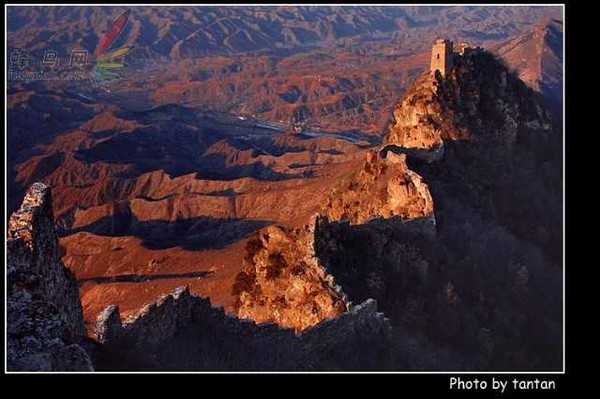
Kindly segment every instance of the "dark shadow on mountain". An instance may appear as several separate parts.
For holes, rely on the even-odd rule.
[[[160,105],[147,110],[138,110],[134,111],[128,110],[119,110],[116,114],[117,117],[129,120],[135,120],[139,122],[148,124],[163,121],[168,121],[172,120],[193,122],[197,120],[197,115],[192,108],[176,104],[163,104],[165,105]]]
[[[304,163],[292,163],[287,166],[291,169],[293,169],[304,168],[312,166],[314,166],[314,164]]]
[[[303,177],[299,175],[280,173],[275,171],[258,160],[244,165],[227,165],[226,155],[220,154],[210,154],[202,155],[220,136],[207,132],[198,132],[198,129],[176,122],[163,126],[154,126],[141,128],[125,134],[118,134],[103,141],[88,149],[79,150],[75,155],[78,160],[89,163],[100,162],[123,164],[129,164],[134,167],[121,177],[133,177],[156,170],[162,170],[174,177],[197,172],[198,178],[228,180],[244,177],[251,177],[261,180],[269,180],[273,181]],[[237,148],[243,150],[247,149],[236,140],[227,140],[228,144],[243,148]],[[265,149],[265,153],[270,153],[269,149]]]
[[[127,274],[112,276],[102,276],[77,279],[78,284],[81,285],[87,282],[92,282],[97,284],[120,283],[138,283],[157,280],[185,278],[201,278],[208,277],[214,273],[210,271],[201,271],[197,272],[178,273],[160,274],[147,274],[143,275],[137,274]]]
[[[142,239],[142,245],[149,249],[157,250],[178,247],[187,250],[196,250],[219,249],[245,238],[254,232],[273,223],[272,221],[262,220],[232,219],[221,219],[205,216],[173,221],[155,220],[139,221],[126,207],[114,215],[104,217],[90,224],[63,232],[61,235],[69,235],[81,232],[87,232],[104,236],[131,236]]]
[[[15,154],[12,156],[26,159],[34,146],[48,143],[61,133],[76,127],[94,115],[93,108],[77,100],[68,97],[61,93],[48,91],[41,88],[37,92],[29,97],[26,101],[7,107],[7,137],[9,153]],[[28,154],[18,154],[22,151]]]
[[[163,104],[147,110],[137,111],[120,110],[116,115],[120,118],[135,121],[142,125],[159,126],[164,131],[171,131],[175,125],[190,129],[203,138],[201,142],[207,148],[221,140],[226,140],[227,144],[240,151],[253,150],[253,157],[264,155],[280,156],[292,152],[304,152],[305,148],[279,144],[274,141],[284,130],[274,127],[269,127],[268,122],[256,120],[240,120],[234,115],[227,113],[206,110],[199,108],[189,107],[177,104]]]
[[[106,129],[108,130],[94,131],[89,131],[89,133],[93,139],[103,139],[108,138],[118,133],[118,131],[114,129]]]
[[[394,338],[400,347],[405,347],[402,334],[413,335],[429,346],[453,353],[452,364],[460,364],[463,369],[488,369],[559,370],[562,362],[561,296],[548,293],[560,293],[562,281],[560,272],[550,266],[538,247],[522,240],[492,220],[485,220],[477,209],[457,199],[446,199],[445,221],[436,225],[436,235],[429,234],[418,226],[404,225],[385,220],[361,225],[350,225],[346,223],[321,223],[316,230],[315,252],[320,262],[342,287],[349,298],[359,303],[366,298],[373,298],[394,327]],[[406,350],[402,350],[395,354],[401,363]]]
[[[122,112],[120,116],[130,118],[145,126],[126,133],[107,131],[94,134],[95,137],[106,137],[105,141],[99,142],[89,148],[76,151],[75,156],[78,160],[89,163],[102,162],[133,165],[122,177],[135,177],[141,174],[156,170],[162,170],[174,177],[197,172],[198,178],[228,180],[246,177],[272,181],[306,177],[302,175],[281,173],[275,171],[258,160],[251,161],[261,155],[280,156],[289,152],[302,152],[305,148],[276,145],[273,140],[275,135],[256,134],[257,129],[227,126],[197,117],[197,113],[189,108],[172,105],[164,105],[145,112]],[[229,165],[225,154],[206,152],[215,144],[219,145],[220,140],[239,151],[252,151],[250,159],[245,164]]]
[[[219,154],[211,154],[202,158],[202,162],[205,162],[205,166],[197,172],[197,177],[205,179],[226,180],[231,180],[243,177],[251,177],[260,180],[276,181],[297,178],[305,178],[305,174],[291,174],[278,172],[265,165],[259,161],[243,165],[226,166],[226,156]]]

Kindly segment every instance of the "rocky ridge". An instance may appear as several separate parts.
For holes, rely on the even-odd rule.
[[[336,317],[323,322],[299,334],[274,324],[262,324],[228,315],[219,307],[213,307],[208,299],[192,295],[187,288],[181,287],[144,308],[137,314],[121,322],[118,307],[111,306],[99,315],[97,325],[98,339],[103,345],[103,352],[99,357],[100,368],[116,366],[109,359],[118,360],[121,369],[148,370],[336,370],[380,369],[389,367],[389,356],[385,347],[391,332],[389,321],[379,312],[375,300],[367,301]],[[353,356],[355,351],[361,353],[361,357]]]
[[[59,257],[57,237],[54,229],[50,188],[41,183],[36,183],[29,189],[19,210],[10,217],[7,240],[7,293],[7,327],[8,369],[14,371],[28,370],[43,371],[69,370],[74,371],[93,371],[93,366],[84,349],[78,344],[83,338],[85,334],[82,311],[77,284],[71,272],[64,266]]]
[[[417,364],[406,359],[428,355],[438,359],[434,367],[445,364],[446,369],[535,369],[560,367],[560,355],[552,344],[560,341],[560,318],[550,309],[560,309],[560,302],[547,297],[545,292],[560,292],[559,254],[560,220],[547,214],[560,215],[560,138],[540,95],[529,88],[497,58],[483,49],[467,49],[462,55],[456,54],[454,66],[446,76],[428,73],[421,76],[396,107],[382,147],[368,153],[361,167],[337,181],[312,228],[312,239],[302,244],[312,246],[319,266],[343,288],[346,296],[358,302],[374,297],[394,326],[394,362],[412,369]],[[418,340],[418,356],[402,347],[410,339]],[[525,330],[547,338],[534,344]],[[455,352],[451,360],[438,360],[447,350]],[[259,281],[251,290],[261,291]],[[545,198],[545,204],[538,203],[537,198]]]
[[[436,152],[437,159],[441,158],[442,153],[436,150],[443,147],[444,141],[458,141],[462,140],[477,141],[495,145],[514,145],[518,134],[528,130],[547,132],[551,131],[551,116],[543,107],[539,98],[530,90],[500,61],[490,53],[482,49],[468,49],[463,55],[454,54],[455,65],[445,78],[438,74],[425,73],[417,80],[394,110],[394,121],[389,127],[384,140],[384,145],[393,150],[399,147],[407,149],[424,149]]]
[[[420,219],[401,224],[368,222],[363,224],[342,223],[325,220],[318,225],[315,251],[321,263],[355,301],[373,297],[391,321],[395,331],[408,331],[429,342],[440,352],[449,347],[457,352],[448,368],[473,369],[552,369],[560,367],[561,359],[558,343],[561,338],[560,300],[549,298],[546,293],[561,291],[560,217],[561,211],[561,134],[553,123],[541,96],[528,87],[497,58],[483,49],[468,49],[463,55],[455,54],[454,67],[445,75],[427,73],[419,78],[396,107],[379,156],[407,156],[408,166],[424,179],[435,204],[435,235],[426,235],[424,230],[407,229]]]
[[[404,39],[405,47],[425,46],[426,41],[437,33],[440,29],[463,38],[481,41],[507,38],[521,32],[542,16],[559,16],[558,8],[546,7],[504,7],[482,9],[477,7],[460,9],[465,18],[456,18],[457,9],[453,7],[433,7],[429,9],[421,7],[307,7],[289,6],[267,7],[180,7],[133,8],[121,42],[134,47],[131,58],[144,59],[148,57],[179,60],[209,55],[257,51],[305,48],[311,46],[329,47],[350,38],[391,38]],[[7,9],[9,32],[15,33],[9,45],[39,51],[47,47],[56,48],[60,55],[76,44],[92,53],[108,23],[125,11],[126,7],[107,7],[97,10],[81,7],[15,7]],[[59,27],[61,33],[47,32],[47,26]]]
[[[326,267],[314,253],[320,239],[318,226],[330,223],[345,223],[353,225],[366,225],[379,222],[403,230],[416,229],[431,235],[435,235],[435,217],[433,211],[433,201],[427,186],[419,176],[406,166],[406,155],[389,152],[383,155],[371,150],[366,153],[365,160],[355,172],[338,180],[321,209],[306,226],[294,229],[273,226],[260,230],[248,241],[243,270],[238,274],[232,293],[237,297],[236,312],[241,317],[249,317],[257,321],[272,322],[301,331],[325,319],[337,316],[347,308],[351,308],[351,303]]]
[[[97,343],[84,342],[84,325],[76,282],[72,275],[58,259],[58,247],[52,214],[50,187],[36,182],[29,190],[20,209],[11,216],[8,235],[9,259],[7,267],[9,286],[8,311],[8,364],[11,371],[161,370],[344,370],[380,369],[390,366],[386,343],[390,335],[389,321],[379,312],[375,301],[369,300],[348,310],[344,309],[301,333],[272,324],[258,323],[228,315],[222,308],[212,306],[208,299],[192,295],[187,287],[182,287],[143,308],[136,314],[122,320],[117,306],[109,306],[99,315],[95,330]],[[358,351],[361,355],[349,361]]]

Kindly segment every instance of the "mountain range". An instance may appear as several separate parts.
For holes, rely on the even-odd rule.
[[[344,344],[359,345],[362,339],[374,346],[351,364],[377,369],[378,339],[391,349],[380,366],[385,369],[559,369],[561,333],[562,213],[562,17],[557,7],[134,7],[117,46],[133,46],[118,79],[103,82],[59,80],[10,80],[7,94],[8,140],[8,207],[18,221],[28,219],[32,208],[22,198],[43,203],[42,248],[56,236],[53,265],[68,268],[79,290],[81,317],[64,321],[93,342],[79,344],[91,357],[79,363],[99,369],[115,368],[114,354],[136,342],[150,354],[148,358],[128,349],[126,368],[211,369],[302,367],[343,369]],[[50,47],[64,55],[78,46],[92,53],[110,22],[126,9],[121,7],[8,7],[9,47],[28,50],[35,59]],[[431,43],[439,36],[468,42],[473,51],[458,56],[446,77],[430,72]],[[288,363],[258,355],[270,339],[277,340],[276,352],[289,357]],[[319,354],[318,339],[336,343],[331,364]],[[219,363],[217,350],[240,351],[239,356]],[[210,325],[205,337],[193,335],[195,323]],[[220,331],[229,338],[214,342],[210,331]],[[239,319],[252,319],[260,328],[241,326]],[[285,332],[262,330],[263,324],[273,323]],[[15,249],[25,236],[14,233]],[[37,223],[27,222],[28,230],[38,231]],[[252,337],[244,351],[242,336]],[[291,331],[305,338],[286,339]]]

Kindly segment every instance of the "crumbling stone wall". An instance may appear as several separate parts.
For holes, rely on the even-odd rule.
[[[374,300],[368,300],[344,313],[337,318],[324,321],[298,335],[291,329],[285,329],[273,324],[258,324],[226,314],[222,308],[212,306],[208,299],[192,295],[187,288],[182,287],[141,310],[138,314],[121,322],[117,307],[111,306],[101,313],[97,322],[98,338],[103,345],[104,355],[104,364],[98,364],[99,368],[119,364],[122,369],[149,370],[344,370],[385,369],[390,366],[389,352],[390,322],[380,313]]]

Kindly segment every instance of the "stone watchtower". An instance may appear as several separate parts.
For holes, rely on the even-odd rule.
[[[434,75],[436,70],[439,70],[442,76],[445,76],[446,72],[449,72],[453,65],[453,42],[449,40],[437,39],[434,43],[432,49],[431,67],[431,71]]]

